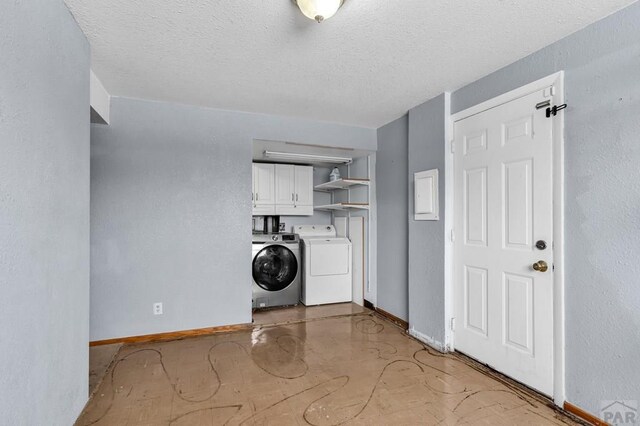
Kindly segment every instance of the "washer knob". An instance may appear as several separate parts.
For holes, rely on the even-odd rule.
[[[274,235],[270,238],[274,241],[277,241],[278,239],[279,238],[275,235]]]

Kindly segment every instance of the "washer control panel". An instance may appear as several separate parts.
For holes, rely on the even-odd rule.
[[[291,233],[253,233],[252,240],[253,244],[260,244],[277,242],[288,243],[298,243],[299,241],[298,235]]]

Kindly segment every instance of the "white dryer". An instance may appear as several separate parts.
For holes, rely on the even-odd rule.
[[[336,231],[334,225],[296,225],[293,231],[298,234],[302,242],[302,284],[301,301],[305,306],[347,302],[352,301],[352,245],[349,239],[336,236]]]

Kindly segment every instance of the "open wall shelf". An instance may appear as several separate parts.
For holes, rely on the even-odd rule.
[[[365,203],[356,203],[345,202],[341,203],[338,203],[326,205],[314,206],[314,210],[329,211],[338,211],[361,210],[369,210],[369,204]]]
[[[314,188],[315,190],[320,191],[327,192],[335,190],[346,189],[353,186],[360,185],[369,185],[369,179],[349,178],[345,178],[343,179],[339,179],[335,181],[328,182],[317,185]]]

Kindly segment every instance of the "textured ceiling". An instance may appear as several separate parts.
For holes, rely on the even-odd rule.
[[[395,0],[346,0],[342,9],[331,19],[319,24],[304,17],[290,0],[65,0],[92,45],[92,68],[112,95],[186,103],[224,109],[303,117],[376,128],[400,116],[412,107],[444,91],[458,88],[535,51],[633,2],[629,0]]]

